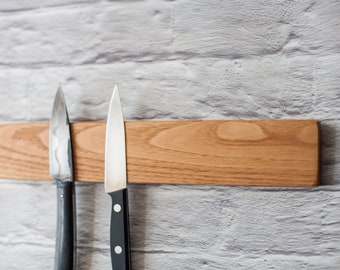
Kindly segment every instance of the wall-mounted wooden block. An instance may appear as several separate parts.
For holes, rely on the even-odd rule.
[[[317,121],[301,120],[261,120],[257,121],[126,121],[128,182],[143,184],[187,184],[265,186],[309,187],[318,185],[319,167],[319,133]],[[0,178],[17,179],[42,180],[52,179],[49,174],[48,138],[49,134],[49,125],[45,123],[17,124],[0,125]],[[94,182],[103,182],[104,176],[105,122],[77,122],[72,124],[72,132],[74,159],[75,175],[77,181]]]

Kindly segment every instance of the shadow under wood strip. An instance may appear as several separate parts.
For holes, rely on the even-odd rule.
[[[301,120],[261,120],[257,121],[133,121],[125,122],[127,143],[127,157],[128,183],[153,184],[189,184],[212,185],[273,186],[298,186],[305,187],[318,185],[319,171],[319,134],[317,121]],[[28,124],[14,124],[0,125],[0,178],[12,179],[47,180],[52,179],[49,174],[49,153],[48,148],[49,124],[43,123],[32,123]],[[72,129],[75,177],[77,181],[94,182],[102,182],[104,178],[105,122],[77,122],[72,124]]]

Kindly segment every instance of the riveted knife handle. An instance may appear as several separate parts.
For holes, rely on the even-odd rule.
[[[56,240],[55,263],[54,270],[72,270],[75,264],[75,243],[76,239],[75,218],[75,206],[74,185],[73,181],[62,182],[57,180],[57,229]]]
[[[131,270],[130,255],[129,230],[129,223],[128,198],[127,189],[122,189],[108,194],[112,197],[111,217],[110,240],[111,254],[112,270]]]

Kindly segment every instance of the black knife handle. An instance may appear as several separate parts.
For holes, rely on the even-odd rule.
[[[75,223],[75,205],[74,186],[74,182],[69,182],[71,181],[64,182],[57,180],[57,229],[56,240],[55,263],[54,270],[72,270],[74,266],[75,262],[75,243],[76,239],[75,232],[76,234]]]
[[[111,254],[112,270],[131,270],[130,255],[129,230],[129,219],[128,202],[128,198],[127,189],[122,189],[108,194],[112,197],[111,217],[110,240]]]

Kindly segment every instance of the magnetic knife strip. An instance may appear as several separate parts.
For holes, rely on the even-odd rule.
[[[127,152],[127,178],[129,183],[144,184],[181,184],[251,186],[273,186],[304,187],[317,186],[319,182],[319,175],[320,143],[318,122],[313,120],[255,120],[207,121],[125,121]],[[26,124],[8,124],[0,125],[0,177],[8,179],[51,180],[49,172],[49,123],[28,123]],[[75,179],[83,182],[104,181],[105,136],[106,122],[76,122],[71,124],[74,157]]]

